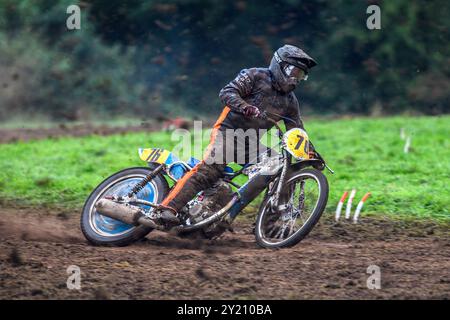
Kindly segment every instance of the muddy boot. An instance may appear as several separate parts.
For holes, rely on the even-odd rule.
[[[161,209],[158,213],[158,220],[157,222],[162,225],[168,230],[169,230],[173,227],[178,225],[181,223],[180,219],[176,216],[173,210],[167,209]]]

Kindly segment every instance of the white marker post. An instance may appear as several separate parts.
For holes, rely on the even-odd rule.
[[[352,202],[354,198],[356,193],[356,189],[353,189],[350,194],[350,195],[349,199],[347,203],[346,210],[345,218],[348,219],[350,218]]]
[[[410,148],[411,142],[411,138],[409,135],[406,139],[406,142],[404,146],[404,153],[408,153]]]
[[[345,191],[340,200],[337,206],[336,211],[335,217],[336,223],[339,220],[342,209],[344,202],[348,195],[348,193],[349,192]]]
[[[359,215],[363,206],[365,202],[369,197],[372,194],[369,192],[367,193],[366,193],[358,204],[357,209],[356,207],[355,213],[353,217],[353,223],[357,223]]]

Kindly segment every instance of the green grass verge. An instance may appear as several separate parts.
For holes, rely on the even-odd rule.
[[[450,171],[449,157],[450,153],[449,138],[450,116],[422,117],[362,118],[334,120],[321,120],[305,121],[311,139],[332,168],[336,171],[335,175],[327,174],[330,185],[330,197],[327,210],[330,215],[344,190],[358,189],[355,203],[368,191],[372,193],[363,210],[365,214],[387,214],[407,218],[431,218],[446,222],[450,221],[450,192],[448,186]],[[137,147],[164,147],[170,150],[176,145],[176,141],[170,141],[171,133],[136,133],[103,137],[99,136],[91,136],[80,138],[62,138],[0,145],[0,198],[9,201],[19,201],[23,204],[74,207],[81,207],[86,197],[95,186],[110,174],[127,167],[146,165],[137,156]],[[403,150],[404,141],[400,139],[400,128],[404,128],[407,134],[412,136],[412,147],[410,153],[404,155]]]

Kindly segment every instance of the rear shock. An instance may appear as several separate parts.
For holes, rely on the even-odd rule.
[[[145,185],[155,178],[164,168],[164,164],[161,164],[158,166],[133,187],[131,191],[129,192],[127,196],[130,198],[137,194],[140,191],[145,187]]]

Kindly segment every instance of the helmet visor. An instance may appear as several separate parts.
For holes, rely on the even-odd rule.
[[[308,74],[302,69],[296,66],[289,64],[286,63],[283,67],[283,70],[286,76],[297,79],[299,81],[303,80],[307,80],[308,76]]]

